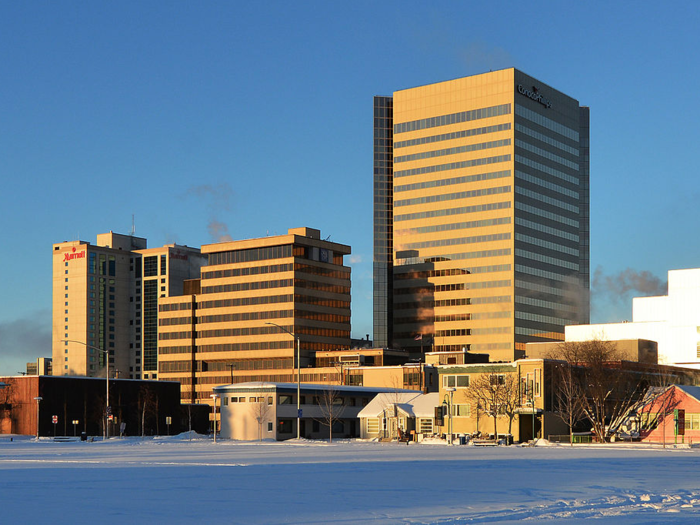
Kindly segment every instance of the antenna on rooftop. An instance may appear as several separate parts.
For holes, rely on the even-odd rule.
[[[132,223],[130,231],[129,235],[133,237],[135,234],[135,218],[133,213],[132,216]]]

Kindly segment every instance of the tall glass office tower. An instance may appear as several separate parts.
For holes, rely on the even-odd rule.
[[[490,354],[492,360],[511,360],[526,342],[563,339],[564,325],[589,322],[589,112],[578,101],[513,68],[395,92],[393,97],[374,97],[374,337],[376,345],[439,351],[467,351]]]

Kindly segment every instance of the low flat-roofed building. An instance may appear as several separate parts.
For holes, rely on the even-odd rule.
[[[658,364],[658,344],[654,341],[643,339],[631,339],[629,340],[617,340],[611,341],[615,346],[615,350],[621,360],[651,364]],[[562,344],[567,343],[555,342],[535,342],[525,344],[525,353],[527,358],[555,358],[558,351]]]
[[[104,431],[107,385],[104,378],[38,375],[5,377],[0,378],[7,385],[0,390],[0,434],[14,434],[37,435],[37,413],[40,436],[68,436],[79,435],[83,432],[90,436],[101,436]],[[180,404],[180,385],[176,382],[134,380],[109,378],[109,404],[113,418],[110,424],[110,435],[150,435],[170,433],[174,434],[189,430],[190,420],[194,431],[206,434],[208,427],[208,409],[207,405],[187,407]],[[166,417],[172,418],[169,427]]]
[[[394,366],[370,366],[348,367],[343,370],[343,380],[345,385],[385,388],[396,388],[421,391],[425,393],[436,391],[438,386],[437,377],[437,369],[433,366],[415,362]]]
[[[480,363],[489,362],[489,354],[472,353],[466,350],[466,348],[458,351],[449,351],[427,352],[425,355],[425,361],[427,364],[438,365]]]
[[[320,367],[341,366],[384,366],[401,365],[409,361],[411,355],[405,350],[382,348],[360,348],[356,347],[349,350],[335,350],[317,351],[315,355],[315,366]]]
[[[262,439],[285,440],[297,437],[297,383],[248,382],[214,387],[213,391],[220,399],[219,403],[221,416],[221,437],[238,440],[258,440]],[[301,412],[299,436],[303,438],[324,439],[329,438],[329,423],[332,418],[333,438],[349,438],[360,437],[358,414],[377,394],[391,389],[315,384],[301,384],[299,403]]]

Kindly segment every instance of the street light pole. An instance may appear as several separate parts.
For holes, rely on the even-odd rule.
[[[216,430],[217,432],[216,424],[216,399],[220,396],[217,394],[211,394],[211,396],[210,396],[213,400],[213,431],[214,443],[216,443]]]
[[[39,413],[40,415],[39,405],[43,398],[39,396],[35,397],[34,398],[34,399],[37,403],[37,422],[36,439],[38,442],[39,438]]]
[[[300,439],[301,408],[300,401],[300,337],[287,329],[275,323],[271,322],[266,322],[265,324],[276,326],[276,327],[290,335],[296,339],[296,344],[297,384],[297,439]]]
[[[109,397],[109,350],[93,346],[81,341],[67,339],[63,339],[58,342],[67,342],[80,344],[90,349],[96,350],[105,354],[105,362],[106,384],[106,393],[105,416],[105,433],[106,439],[109,439],[109,415],[110,410]]]
[[[453,394],[456,389],[453,387],[447,387],[444,391],[449,392],[448,413],[448,418],[449,445],[453,445],[453,434],[452,421],[453,399]]]

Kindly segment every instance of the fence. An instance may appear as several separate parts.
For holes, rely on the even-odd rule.
[[[575,434],[571,437],[574,444],[579,443],[593,443],[593,436],[589,434]],[[564,435],[549,435],[548,438],[549,441],[555,443],[570,443],[570,434]]]

